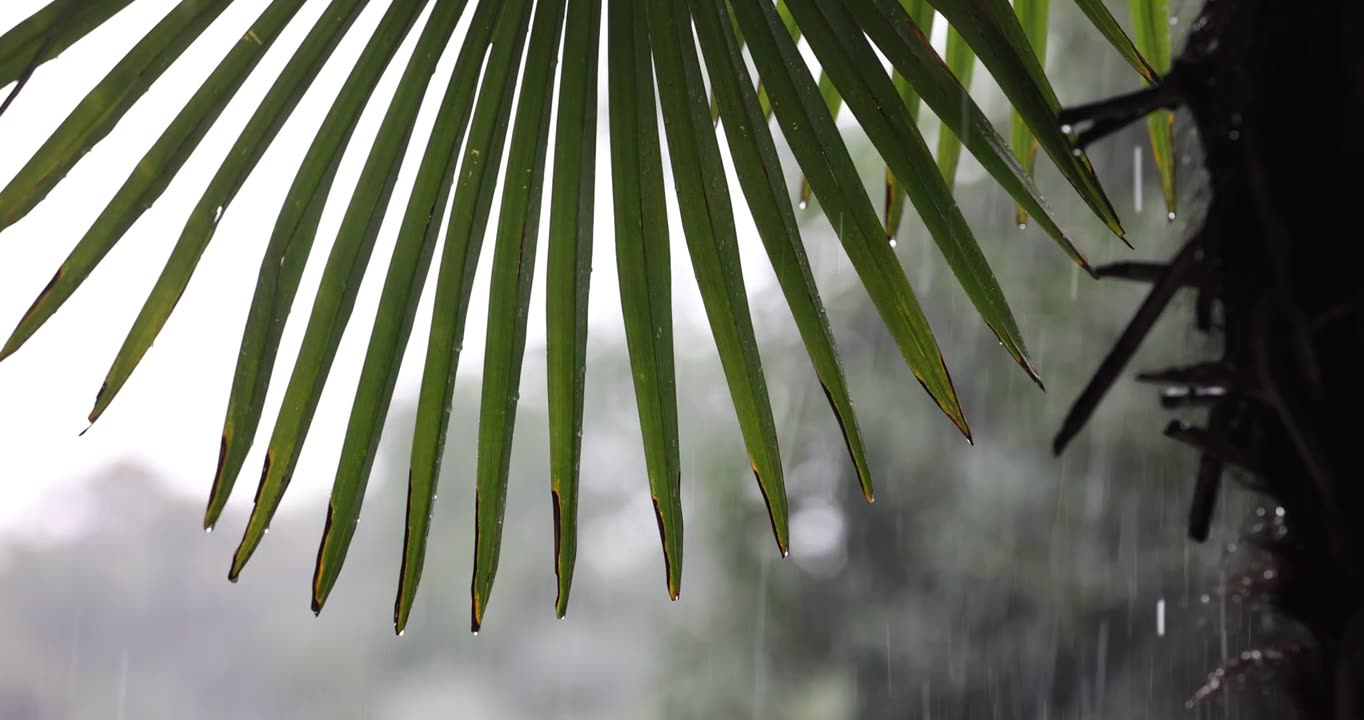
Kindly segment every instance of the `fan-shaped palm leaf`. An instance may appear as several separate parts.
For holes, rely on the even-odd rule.
[[[848,386],[804,249],[769,118],[776,123],[910,370],[953,424],[971,436],[943,357],[890,242],[908,198],[978,312],[1018,364],[1039,377],[1000,287],[950,193],[957,155],[963,146],[1078,264],[1085,261],[1048,210],[1031,175],[1031,136],[1101,221],[1121,236],[1121,227],[1087,160],[1057,123],[1058,102],[1041,68],[1046,2],[1020,3],[1023,23],[1004,0],[607,0],[416,0],[389,3],[312,138],[265,248],[238,359],[204,524],[216,524],[258,430],[284,330],[341,158],[366,107],[381,105],[383,121],[327,260],[269,443],[254,508],[229,574],[235,579],[263,538],[294,471],[406,157],[419,164],[400,222],[347,427],[314,574],[312,604],[319,611],[336,583],[349,546],[423,287],[434,271],[435,301],[417,408],[395,626],[406,626],[419,583],[476,268],[499,186],[478,436],[472,626],[483,623],[496,572],[545,176],[549,173],[547,354],[557,613],[566,611],[574,565],[593,218],[599,52],[604,37],[616,256],[627,343],[644,444],[647,478],[661,536],[667,592],[681,592],[683,532],[665,170],[672,173],[684,237],[742,433],[781,553],[790,543],[781,456],[738,256],[735,214],[715,122],[720,122],[739,186],[869,501],[873,480]],[[193,210],[99,392],[91,420],[102,415],[152,345],[193,275],[223,213],[369,0],[331,0],[265,94]],[[262,12],[165,129],[21,320],[0,353],[7,357],[33,338],[176,175],[301,6],[303,0],[256,0]],[[113,67],[0,192],[0,229],[14,225],[39,203],[227,6],[227,0],[182,0]],[[40,67],[127,6],[132,0],[56,0],[0,36],[0,84],[45,80]],[[883,217],[879,216],[834,120],[844,102],[888,166]],[[977,56],[1018,112],[1011,149],[966,91]],[[436,65],[447,51],[457,56],[429,138],[413,137]],[[1100,3],[1078,3],[1135,68],[1150,69]],[[1138,0],[1138,38],[1161,63],[1169,57],[1153,30],[1164,5]],[[395,94],[382,98],[375,87],[411,33],[419,33]],[[945,125],[936,161],[918,131],[920,99]],[[927,40],[935,8],[952,28],[946,64]],[[818,81],[797,48],[803,38],[823,67]],[[431,268],[442,224],[447,226],[438,268]]]

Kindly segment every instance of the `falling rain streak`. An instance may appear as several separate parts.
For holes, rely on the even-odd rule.
[[[1143,173],[1143,154],[1141,146],[1133,146],[1133,203],[1135,212],[1140,213],[1143,208],[1143,194],[1144,190]]]

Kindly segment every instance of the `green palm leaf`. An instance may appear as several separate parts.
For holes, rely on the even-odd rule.
[[[903,219],[903,213],[907,196],[891,170],[887,167],[885,175],[885,230],[887,238],[892,239],[896,237]],[[901,6],[910,19],[909,24],[919,36],[924,37],[931,33],[934,16],[934,10],[927,0],[901,0]],[[892,76],[895,86],[914,121],[918,123],[920,112],[920,99],[915,87],[896,67]],[[905,31],[912,31],[910,27],[905,27]]]
[[[821,70],[818,83],[819,92],[831,116],[836,119],[843,105],[843,100],[829,75],[827,71]],[[802,208],[807,207],[812,199],[812,189],[808,179],[802,176],[799,194],[800,203]]]
[[[788,34],[793,42],[798,42],[801,37],[801,31],[791,14],[786,0],[777,0],[777,11]],[[772,106],[760,75],[758,81],[758,94],[760,106],[765,118],[770,119],[772,115]],[[737,22],[737,17],[733,16],[732,1],[730,7],[731,16],[736,24],[735,34],[742,37],[742,31]]]
[[[511,0],[502,4],[459,173],[439,271],[425,366],[421,383],[411,461],[409,497],[434,498],[448,424],[473,279],[486,228],[511,115],[514,88],[531,16],[531,3],[527,0]],[[476,584],[474,589],[472,626],[476,632],[487,597],[478,597]],[[475,506],[481,528],[484,515],[500,512],[500,508]],[[409,515],[417,509],[409,504]]]
[[[276,466],[295,463],[304,442],[340,340],[350,318],[363,274],[377,237],[430,76],[463,11],[467,0],[437,0],[402,77],[363,169],[325,267],[318,294],[268,451]],[[377,433],[365,433],[362,425],[348,431],[329,506],[314,579],[313,610],[319,611],[338,575],[359,515],[374,450],[370,442],[377,444]],[[372,390],[363,383],[357,391],[358,410],[377,411],[381,419],[392,391],[379,381]],[[410,240],[400,248],[408,257],[398,257],[397,268],[409,268],[426,250]],[[388,306],[385,319],[404,318],[410,331],[408,314]],[[405,294],[397,285],[385,299],[397,304]],[[374,330],[372,339],[393,338],[394,329]],[[405,237],[425,240],[426,232],[412,232]],[[373,395],[376,391],[387,394],[381,400]],[[352,412],[353,422],[363,413]],[[383,346],[391,347],[395,341],[390,339]]]
[[[465,24],[468,0],[390,2],[315,133],[281,208],[263,256],[233,380],[204,526],[218,522],[259,427],[281,340],[338,166],[381,77],[427,7],[431,8],[372,145],[329,254],[270,440],[253,510],[228,576],[235,579],[266,533],[304,446],[411,143],[422,144],[414,186],[406,197],[343,442],[313,577],[312,607],[319,612],[336,586],[350,546],[442,224],[446,226],[416,414],[394,625],[403,632],[420,583],[475,274],[496,195],[502,197],[494,243],[476,474],[472,627],[483,624],[498,564],[535,258],[550,149],[546,343],[557,615],[566,612],[575,566],[597,157],[598,56],[604,36],[615,251],[628,353],[669,596],[681,593],[683,525],[664,140],[689,254],[741,431],[780,551],[789,547],[787,498],[773,415],[739,261],[735,212],[715,123],[720,121],[739,187],[868,500],[874,493],[870,465],[847,381],[806,253],[770,120],[773,115],[802,173],[800,203],[816,198],[908,367],[941,410],[970,439],[970,431],[932,330],[891,244],[909,199],[977,311],[1015,360],[1036,378],[1017,323],[951,192],[962,147],[1077,264],[1089,268],[1048,208],[1031,176],[1036,148],[1044,149],[1082,200],[1117,235],[1123,230],[1088,161],[1057,123],[1059,103],[1044,73],[1048,0],[868,0],[606,0],[564,0],[478,0]],[[108,408],[167,322],[227,209],[369,0],[331,0],[266,92],[198,200],[145,303],[112,363],[90,416],[92,423]],[[165,191],[304,2],[271,0],[143,156],[0,348],[0,360],[24,345],[75,292],[140,216]],[[227,6],[229,0],[181,0],[110,69],[0,192],[0,231],[29,214]],[[128,5],[131,0],[55,0],[0,36],[0,85],[43,80],[41,67]],[[1147,79],[1169,67],[1169,29],[1162,0],[1134,0],[1135,46],[1098,0],[1076,0],[1098,30]],[[845,102],[886,165],[883,214],[879,216],[835,120]],[[977,57],[1013,105],[1012,144],[1002,138],[967,92]],[[436,67],[463,23],[466,27],[428,139],[413,136]],[[1173,149],[1168,117],[1152,119],[1152,139],[1169,208],[1174,209]],[[943,121],[936,161],[917,129],[921,102]],[[945,63],[927,40],[936,9],[949,24]],[[796,46],[804,37],[822,67],[817,80]]]
[[[15,82],[26,72],[54,58],[130,4],[133,0],[54,0],[46,6],[19,23],[0,37],[0,87]]]
[[[90,149],[108,134],[131,106],[227,6],[230,0],[182,0],[140,41],[126,55],[82,101],[0,193],[0,230],[10,226],[31,211]],[[16,55],[22,52],[0,45],[0,58]]]
[[[873,497],[873,485],[863,442],[829,324],[812,275],[791,204],[785,193],[785,183],[775,145],[745,69],[736,36],[726,33],[719,14],[720,0],[692,0],[695,23],[700,43],[716,92],[737,174],[755,220],[761,238],[824,391],[842,431],[865,497],[870,501]]]
[[[109,405],[154,341],[183,293],[223,214],[345,32],[355,20],[367,0],[337,0],[325,11],[284,69],[240,134],[234,146],[197,203],[151,292],[117,354],[102,386],[91,414],[91,421],[96,420]],[[220,454],[204,522],[206,528],[213,527],[225,504],[244,458],[244,451],[232,457],[235,466],[229,467],[227,450],[232,438],[226,432],[220,444]]]
[[[945,60],[948,68],[962,86],[964,96],[970,86],[975,65],[975,56],[971,49],[954,29],[949,29],[945,51]],[[939,135],[937,151],[937,160],[939,169],[949,189],[955,184],[962,146],[962,140],[945,123]]]
[[[1156,72],[1163,74],[1169,71],[1171,63],[1171,45],[1168,0],[1132,0],[1131,5],[1137,45],[1153,65]],[[1146,119],[1155,161],[1160,175],[1162,188],[1168,214],[1172,220],[1177,210],[1175,158],[1173,136],[1174,112],[1162,110],[1153,113]],[[1148,77],[1146,82],[1151,83],[1155,81]]]
[[[608,0],[608,84],[611,163],[617,265],[625,333],[644,447],[649,489],[662,543],[668,595],[675,600],[680,594],[683,536],[680,465],[671,308],[671,271],[660,141],[654,105],[654,89],[644,16],[635,0]]]
[[[338,472],[368,472],[397,379],[400,363],[412,330],[416,311],[433,257],[442,220],[455,180],[462,142],[469,126],[481,68],[489,48],[501,4],[495,0],[481,0],[471,18],[416,178],[376,316],[375,328],[357,389],[356,398]],[[421,577],[435,491],[435,476],[409,476],[406,521],[394,617],[395,631],[401,633],[406,626]],[[314,602],[319,608],[331,586],[326,579],[339,573],[339,567],[327,568],[328,556],[320,551],[314,584]],[[324,531],[323,546],[329,541]]]
[[[570,0],[567,12],[564,53],[568,57],[583,57],[587,61],[565,65],[560,82],[559,112],[548,240],[546,349],[548,373],[547,387],[550,422],[550,479],[555,538],[556,612],[561,619],[565,614],[571,588],[577,543],[577,511],[586,365],[587,318],[593,242],[596,155],[597,93],[597,45],[600,36],[601,0]]]
[[[557,57],[565,11],[565,0],[543,0],[537,6],[526,57],[526,72],[522,81],[508,158],[493,260],[478,441],[474,575],[472,583],[474,630],[478,629],[491,592],[498,564],[519,384],[526,337],[526,320],[534,271],[543,178],[549,134],[554,62]]]
[[[1143,78],[1148,83],[1156,83],[1160,76],[1158,70],[1151,65],[1121,28],[1105,5],[1103,0],[1074,0],[1098,31]],[[1135,9],[1138,4],[1153,4],[1154,0],[1133,0]],[[1159,18],[1168,31],[1168,13]]]
[[[344,150],[363,110],[388,63],[415,22],[424,2],[390,7],[330,109],[291,186],[264,255],[241,344],[223,432],[226,468],[240,467],[258,426],[282,334],[315,236],[325,202]],[[309,403],[300,401],[300,395],[310,392],[309,381],[318,382],[325,377],[329,346],[324,305],[306,334],[295,373],[265,458],[251,516],[229,570],[229,579],[235,580],[265,534],[290,481],[302,438],[313,413]],[[326,274],[333,275],[320,291],[318,301],[342,307],[354,301],[343,297],[359,288],[347,289],[343,258],[339,255]],[[353,235],[356,246],[366,241]]]
[[[1111,203],[1100,186],[1088,159],[1061,130],[1057,120],[1060,104],[1017,18],[1005,0],[930,0],[935,7],[964,38],[987,68],[1057,167],[1099,218],[1120,238],[1124,233]],[[892,6],[896,0],[874,0],[884,7]]]
[[[873,143],[901,181],[959,282],[985,321],[1011,355],[1035,381],[1040,381],[1003,294],[942,176],[936,171],[933,158],[870,45],[845,7],[834,4],[818,4],[813,0],[791,0],[792,9],[817,55],[829,70]]]
[[[765,78],[779,124],[834,227],[852,263],[914,375],[938,405],[969,439],[970,433],[938,346],[904,273],[886,240],[880,223],[826,105],[820,100],[815,82],[776,13],[763,3],[734,5],[758,71]]]
[[[1039,61],[1045,64],[1047,53],[1049,29],[1049,0],[1015,0],[1014,9],[1019,18],[1030,45]],[[1024,118],[1016,111],[1011,114],[1012,131],[1011,136],[1011,145],[1016,156],[1030,176],[1034,173],[1038,145]],[[1016,219],[1021,228],[1027,223],[1029,214],[1026,208],[1019,206],[1016,212]]]
[[[333,360],[352,311],[359,288],[384,216],[428,81],[467,0],[438,0],[421,34],[365,164],[326,263],[316,299],[267,452],[269,463],[266,472],[287,479],[302,449]],[[359,514],[367,476],[349,464],[340,467],[329,504],[327,526],[319,553],[319,575],[315,582],[314,609],[319,611],[326,584],[334,581]],[[261,509],[259,503],[247,531],[257,524]],[[266,474],[261,482],[264,489],[272,476]]]
[[[24,316],[0,351],[0,359],[18,350],[70,297],[140,216],[159,198],[260,59],[303,4],[303,0],[276,0],[256,19],[248,33],[241,38],[145,155]]]
[[[741,274],[732,271],[739,263],[737,239],[720,150],[710,122],[705,122],[704,90],[685,0],[646,0],[648,26],[654,52],[654,66],[684,233],[698,284],[734,404],[752,468],[766,503],[779,552],[786,556],[789,546],[787,500],[775,427]]]

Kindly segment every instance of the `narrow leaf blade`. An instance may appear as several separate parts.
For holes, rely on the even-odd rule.
[[[57,271],[53,279],[27,311],[0,351],[0,360],[17,351],[70,297],[140,216],[161,195],[275,39],[302,6],[304,0],[275,0],[254,22],[249,32],[238,41],[143,157],[112,199]]]
[[[735,3],[735,8],[759,74],[765,79],[780,126],[841,241],[848,256],[912,372],[939,407],[969,439],[970,433],[941,353],[904,272],[886,240],[882,226],[860,180],[850,154],[824,104],[819,99],[816,83],[775,11],[763,3]]]
[[[914,84],[923,100],[938,116],[949,131],[959,139],[983,167],[1018,204],[1031,212],[1045,231],[1074,262],[1089,271],[1088,264],[1056,221],[1043,199],[1040,191],[981,109],[932,47],[928,39],[899,7],[874,0],[850,0],[848,6],[865,32],[898,70]]]
[[[685,0],[646,0],[649,36],[653,50],[656,80],[682,223],[694,272],[753,469],[766,503],[779,551],[785,556],[789,550],[789,523],[786,494],[775,427],[741,273],[734,270],[739,267],[738,243],[722,157],[705,108],[705,92]]]
[[[413,516],[419,513],[428,517],[437,487],[472,286],[487,225],[511,115],[512,102],[531,14],[529,0],[482,0],[501,7],[460,167],[439,270],[426,357],[418,403],[409,478],[409,528],[422,521]],[[425,525],[422,529],[420,546],[410,543],[404,549],[404,566],[409,572],[420,571],[420,555],[425,549]],[[477,631],[486,597],[473,597],[473,629]],[[415,592],[415,579],[409,584],[406,578],[400,592]],[[475,515],[481,518],[495,509],[476,506]],[[475,546],[482,545],[476,533]]]
[[[256,289],[248,314],[231,389],[223,437],[234,437],[233,430],[241,432],[236,443],[225,447],[231,461],[238,466],[247,450],[259,424],[278,349],[317,230],[320,217],[345,148],[383,72],[426,3],[392,4],[382,19],[329,110],[294,179],[261,262]],[[312,414],[299,397],[312,388],[304,374],[291,384],[275,432],[267,452],[251,514],[228,573],[234,582],[266,533],[290,481],[297,456],[298,447]],[[316,376],[319,386],[326,373],[321,366],[340,338],[328,339],[327,322],[311,323],[299,356],[297,371]],[[346,285],[341,268],[345,259],[338,254],[336,263],[329,262],[334,287],[319,289],[319,301],[346,309]],[[351,304],[358,285],[358,277],[349,287]],[[367,241],[358,237],[357,246]]]
[[[54,0],[0,36],[0,88],[19,79],[25,72],[57,57],[73,44],[83,38],[132,2],[132,0]]]
[[[1137,46],[1151,62],[1157,72],[1162,74],[1169,71],[1171,63],[1171,44],[1168,0],[1132,0],[1131,4]],[[1176,168],[1173,135],[1174,113],[1161,109],[1146,118],[1155,162],[1159,173],[1167,211],[1172,218],[1177,211],[1176,184]]]
[[[274,460],[273,472],[290,473],[303,446],[339,344],[350,319],[358,292],[378,234],[431,77],[468,0],[437,0],[393,96],[355,188],[326,265],[301,348],[270,443],[269,454]],[[393,306],[410,299],[411,273],[430,256],[427,227],[400,239],[394,253],[405,252],[388,274],[400,280],[385,285],[388,314],[380,314],[370,347],[389,348],[387,377],[357,391],[357,403],[348,430],[334,483],[314,574],[312,602],[313,612],[319,612],[341,569],[360,514],[372,462],[378,435],[376,424],[382,425],[396,376],[396,346],[405,344],[411,324],[411,303],[401,311]],[[356,413],[368,416],[357,422]]]
[[[577,546],[577,508],[581,455],[588,309],[593,241],[596,170],[598,49],[601,33],[601,0],[569,0],[563,56],[585,61],[564,64],[560,84],[548,241],[546,309],[547,400],[550,429],[550,476],[555,535],[556,615],[564,617],[571,589]]]
[[[155,340],[185,290],[203,252],[214,235],[221,216],[342,37],[359,14],[367,0],[337,0],[319,18],[265,96],[193,210],[162,271],[121,346],[105,378],[89,420],[95,422],[108,407]],[[213,528],[226,502],[245,456],[244,450],[229,457],[228,449],[239,440],[229,425],[221,439],[219,459],[204,521],[205,528]]]
[[[376,318],[375,326],[358,387],[338,473],[348,471],[347,464],[358,464],[373,456],[400,368],[400,357],[412,333],[416,311],[431,265],[444,214],[454,183],[462,145],[469,127],[479,76],[499,14],[500,0],[481,0],[474,12],[460,48],[406,212]],[[408,623],[422,572],[436,486],[410,475],[398,591],[395,598],[394,620],[395,632],[401,634]],[[315,582],[315,600],[325,599],[326,584]]]
[[[1040,62],[1046,63],[1049,29],[1049,0],[1015,0],[1014,8],[1028,41]],[[1036,156],[1038,145],[1032,133],[1021,115],[1016,110],[1011,112],[1011,145],[1014,153],[1030,177],[1034,174]],[[1029,215],[1028,209],[1020,204],[1016,211],[1016,221],[1021,227],[1027,223]]]
[[[800,237],[798,224],[788,196],[776,147],[751,85],[736,38],[725,31],[720,10],[724,0],[691,0],[697,33],[717,97],[736,171],[772,266],[825,394],[839,423],[865,498],[872,501],[873,485],[862,438],[832,334]]]
[[[892,172],[887,167],[885,175],[885,230],[888,240],[896,237],[903,219],[903,213],[907,196]],[[927,0],[901,0],[901,5],[914,28],[919,29],[921,35],[927,36],[931,31],[934,19],[934,10]],[[901,98],[917,124],[920,114],[920,97],[914,85],[895,67],[892,78]]]
[[[1159,80],[1160,69],[1152,65],[1122,29],[1105,5],[1104,0],[1074,0],[1091,22],[1119,53],[1143,78],[1148,83],[1153,84]],[[1163,17],[1168,28],[1168,12]],[[1144,2],[1144,0],[1134,0],[1134,2]]]
[[[84,98],[18,172],[0,194],[0,231],[27,215],[56,186],[84,155],[109,133],[131,107],[180,55],[226,8],[230,0],[183,0],[135,45]]]
[[[617,267],[623,319],[644,448],[650,493],[660,534],[668,594],[674,600],[680,595],[683,537],[676,387],[671,306],[671,275],[668,225],[651,58],[643,7],[634,0],[608,0],[608,86],[611,165]]]
[[[502,202],[493,257],[478,438],[475,552],[472,585],[474,631],[480,626],[491,594],[499,560],[515,420],[526,337],[526,324],[535,265],[544,172],[549,135],[555,69],[567,0],[541,0],[537,5],[525,60],[527,70],[521,81],[502,194]]]
[[[996,279],[922,138],[871,47],[849,12],[840,5],[823,5],[814,0],[791,0],[791,7],[820,61],[828,70],[865,131],[894,173],[905,185],[910,198],[964,291],[1007,351],[1034,381],[1040,381],[1015,321]]]
[[[949,27],[945,51],[947,67],[965,89],[969,91],[975,65],[975,56],[971,49],[954,29]],[[945,123],[940,132],[937,150],[938,168],[949,189],[955,184],[962,146],[962,141]]]
[[[1120,222],[1111,203],[1102,189],[1087,157],[1061,129],[1057,119],[1060,103],[1007,0],[930,0],[935,7],[964,38],[994,78],[1063,175],[1097,216],[1120,238],[1124,235]],[[873,0],[887,9],[895,5],[895,0]]]

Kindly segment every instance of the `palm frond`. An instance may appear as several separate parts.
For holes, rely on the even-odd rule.
[[[681,476],[676,381],[674,369],[671,274],[661,145],[654,100],[655,90],[645,21],[635,0],[608,0],[608,96],[617,266],[626,339],[644,445],[649,490],[661,538],[667,591],[674,600],[680,595],[682,562]]]
[[[1149,59],[1156,73],[1165,74],[1171,69],[1171,45],[1168,0],[1132,0],[1131,6],[1137,46]],[[1148,129],[1155,162],[1159,173],[1168,216],[1173,220],[1177,210],[1175,176],[1175,161],[1173,135],[1174,113],[1168,110],[1153,112],[1147,119]],[[1148,84],[1156,81],[1148,78]]]
[[[903,220],[903,213],[907,197],[892,172],[887,168],[885,175],[886,181],[884,214],[886,236],[892,240],[896,237]],[[927,45],[927,36],[931,35],[935,12],[926,0],[901,0],[901,4],[910,20],[908,27],[919,30],[919,35]],[[915,85],[909,82],[897,68],[892,75],[893,80],[902,100],[916,124],[919,120],[921,103]],[[969,82],[964,82],[963,86],[969,86]]]
[[[803,176],[799,203],[816,198],[908,367],[938,407],[970,439],[970,431],[944,359],[891,241],[908,199],[981,317],[1017,363],[1041,382],[1002,290],[951,193],[962,146],[1075,263],[1089,266],[1044,201],[1032,174],[1035,147],[1043,149],[1094,215],[1119,237],[1123,229],[1084,154],[1058,120],[1060,105],[1044,71],[1047,1],[963,0],[761,0],[424,0],[389,3],[309,143],[263,254],[230,393],[204,525],[217,524],[259,430],[283,335],[339,165],[363,112],[374,105],[384,116],[330,251],[268,444],[253,510],[229,573],[236,579],[266,534],[304,445],[411,146],[417,180],[406,198],[342,446],[313,579],[312,606],[320,612],[344,566],[423,288],[434,271],[436,287],[411,451],[407,519],[393,623],[402,633],[417,595],[447,433],[454,387],[479,257],[498,195],[478,433],[472,627],[483,624],[497,568],[542,203],[548,191],[547,334],[551,492],[558,615],[565,613],[573,578],[597,158],[598,59],[604,40],[615,251],[627,345],[669,596],[678,597],[682,577],[683,519],[665,172],[671,172],[684,237],[746,448],[782,554],[790,545],[782,459],[738,254],[734,199],[726,177],[725,152],[868,501],[873,495],[872,473],[844,370],[805,250],[770,119],[785,138]],[[163,329],[232,201],[369,0],[331,0],[259,102],[191,213],[100,389],[90,421],[108,408]],[[164,193],[278,37],[292,24],[304,0],[257,0],[262,11],[138,163],[0,349],[0,360],[23,347],[71,297],[144,211]],[[38,205],[226,8],[228,0],[182,0],[106,74],[0,192],[0,230],[15,224]],[[130,4],[132,0],[56,0],[0,36],[0,87],[28,78],[41,93],[43,65]],[[883,207],[875,207],[835,121],[844,103],[887,167]],[[976,57],[1001,87],[1016,111],[1010,145],[967,92]],[[1163,3],[1134,0],[1138,43],[1162,69],[1170,62]],[[1078,5],[1149,82],[1155,73],[1099,2]],[[413,33],[416,45],[391,98],[376,92],[380,79]],[[936,159],[918,130],[922,101],[944,124]],[[936,10],[950,24],[946,63],[927,39]],[[440,96],[430,137],[417,136],[417,118],[428,96]],[[456,59],[443,95],[431,88],[437,63],[448,51]],[[1162,170],[1172,169],[1166,136],[1153,136]],[[801,55],[805,41],[822,66],[818,80]]]
[[[969,98],[969,90],[977,59],[962,37],[953,29],[949,28],[946,41],[945,56],[947,67],[963,88],[963,96]],[[938,167],[949,188],[955,185],[962,146],[961,138],[945,125],[940,133],[937,150]]]
[[[1014,7],[1034,52],[1040,61],[1045,62],[1048,47],[1049,25],[1049,10],[1050,0],[1015,0]],[[1016,111],[1012,113],[1011,143],[1014,153],[1028,174],[1032,175],[1035,171],[1038,143],[1021,115]],[[1020,227],[1026,225],[1030,214],[1027,209],[1020,205],[1016,212],[1016,218]]]

